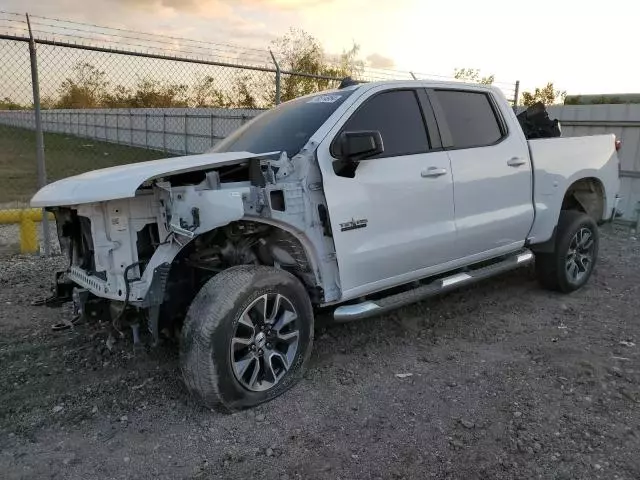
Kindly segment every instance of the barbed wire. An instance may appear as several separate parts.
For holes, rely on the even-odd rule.
[[[53,18],[34,15],[31,15],[31,18],[38,18],[60,22],[102,29],[130,33],[134,33],[134,34],[167,39],[183,41],[208,45],[215,45],[244,50],[252,50],[263,53],[264,49],[239,45],[235,44],[210,41],[199,40],[176,36],[164,35],[119,28],[113,27],[102,26],[88,23],[84,23],[67,20]]]
[[[268,50],[238,44],[190,39],[185,37],[164,35],[119,28],[35,15],[30,15],[34,34],[39,39],[55,39],[60,36],[66,41],[81,45],[106,46],[134,53],[140,49],[144,52],[165,55],[178,59],[182,57],[192,59],[196,57],[203,60],[216,61],[243,66],[274,66]],[[453,81],[451,80],[465,81],[452,75],[446,75],[372,67],[365,64],[361,71],[356,72],[360,80],[381,81],[395,79],[410,79],[414,78]],[[0,18],[0,27],[10,28],[14,32],[27,32],[26,19],[22,14],[0,10],[0,14],[12,18]],[[507,93],[513,93],[515,82],[496,81],[492,83]],[[342,67],[343,63],[338,56],[329,56],[325,61],[328,66],[336,68]],[[3,26],[2,21],[10,24]]]
[[[56,25],[45,23],[33,22],[33,27],[47,27],[83,33],[93,33],[97,35],[116,38],[118,40],[110,40],[103,38],[81,36],[62,33],[56,30],[50,31],[47,29],[38,29],[37,33],[68,36],[81,38],[101,42],[111,42],[130,46],[153,49],[174,51],[176,48],[168,48],[160,46],[143,44],[144,43],[131,43],[127,40],[131,40],[148,41],[139,37],[130,36],[101,32],[90,32],[86,30],[69,27],[60,27]],[[231,52],[220,48],[220,46],[214,43],[209,44],[202,42],[204,46],[181,44],[176,44],[175,41],[182,42],[185,40],[172,39],[174,40],[154,40],[148,40],[153,43],[174,47],[178,46],[181,52],[199,55],[211,55],[211,51],[220,52],[227,54],[237,52]],[[246,49],[237,46],[238,52],[250,60],[264,61],[268,60],[268,52],[250,48]],[[212,56],[222,56],[217,53]],[[253,53],[254,51],[262,54]],[[123,39],[126,41],[119,41]],[[167,37],[169,39],[173,37]]]
[[[118,46],[127,51],[137,51],[136,47],[143,50],[153,50],[158,54],[165,55],[169,55],[175,58],[179,58],[183,55],[185,59],[196,57],[202,59],[208,58],[214,60],[228,62],[234,62],[241,66],[250,66],[258,63],[274,65],[265,59],[232,57],[217,54],[213,55],[207,55],[203,53],[194,52],[180,48],[170,49],[145,45],[106,39],[100,40],[90,37],[69,34],[48,32],[38,32],[52,35],[53,41],[56,37],[67,37],[73,40],[82,40],[86,40],[88,45],[100,46],[98,44],[113,46]],[[39,36],[38,39],[46,39],[46,37]]]

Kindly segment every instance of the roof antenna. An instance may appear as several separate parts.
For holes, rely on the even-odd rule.
[[[341,82],[340,86],[337,88],[342,89],[355,85],[358,85],[359,83],[360,82],[353,80],[350,76],[346,76]]]

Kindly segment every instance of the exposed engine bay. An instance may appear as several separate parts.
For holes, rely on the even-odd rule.
[[[169,324],[179,321],[201,286],[218,273],[236,265],[268,265],[291,272],[303,282],[312,298],[321,304],[337,294],[337,272],[334,256],[324,254],[324,265],[317,265],[315,252],[318,248],[332,251],[331,231],[322,194],[316,190],[304,195],[305,181],[320,174],[307,168],[294,169],[285,153],[265,158],[253,159],[213,170],[188,172],[145,182],[133,197],[50,209],[55,213],[61,247],[70,259],[69,269],[58,279],[58,288],[67,289],[66,295],[81,301],[80,313],[113,321],[116,330],[121,330],[128,310],[144,311],[148,317],[150,329],[156,339],[165,320]],[[326,271],[335,288],[326,293],[322,286],[321,279]]]

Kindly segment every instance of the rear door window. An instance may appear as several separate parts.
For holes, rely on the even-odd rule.
[[[487,93],[480,92],[445,90],[434,90],[434,94],[442,109],[452,137],[454,148],[467,148],[487,146],[495,144],[505,136],[505,132],[499,120]]]

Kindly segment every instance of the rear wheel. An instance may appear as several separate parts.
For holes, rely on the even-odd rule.
[[[559,220],[556,235],[555,251],[551,253],[536,253],[536,273],[541,284],[546,288],[565,293],[569,293],[580,288],[587,282],[591,275],[596,262],[599,244],[599,231],[596,223],[589,215],[576,211],[562,211]]]
[[[196,296],[190,308],[183,328],[181,344],[181,365],[184,379],[189,391],[208,407],[224,407],[229,410],[251,407],[272,399],[279,395],[295,384],[302,374],[311,350],[313,335],[313,312],[309,298],[304,287],[297,278],[287,272],[268,267],[242,266],[229,269],[213,277]]]

